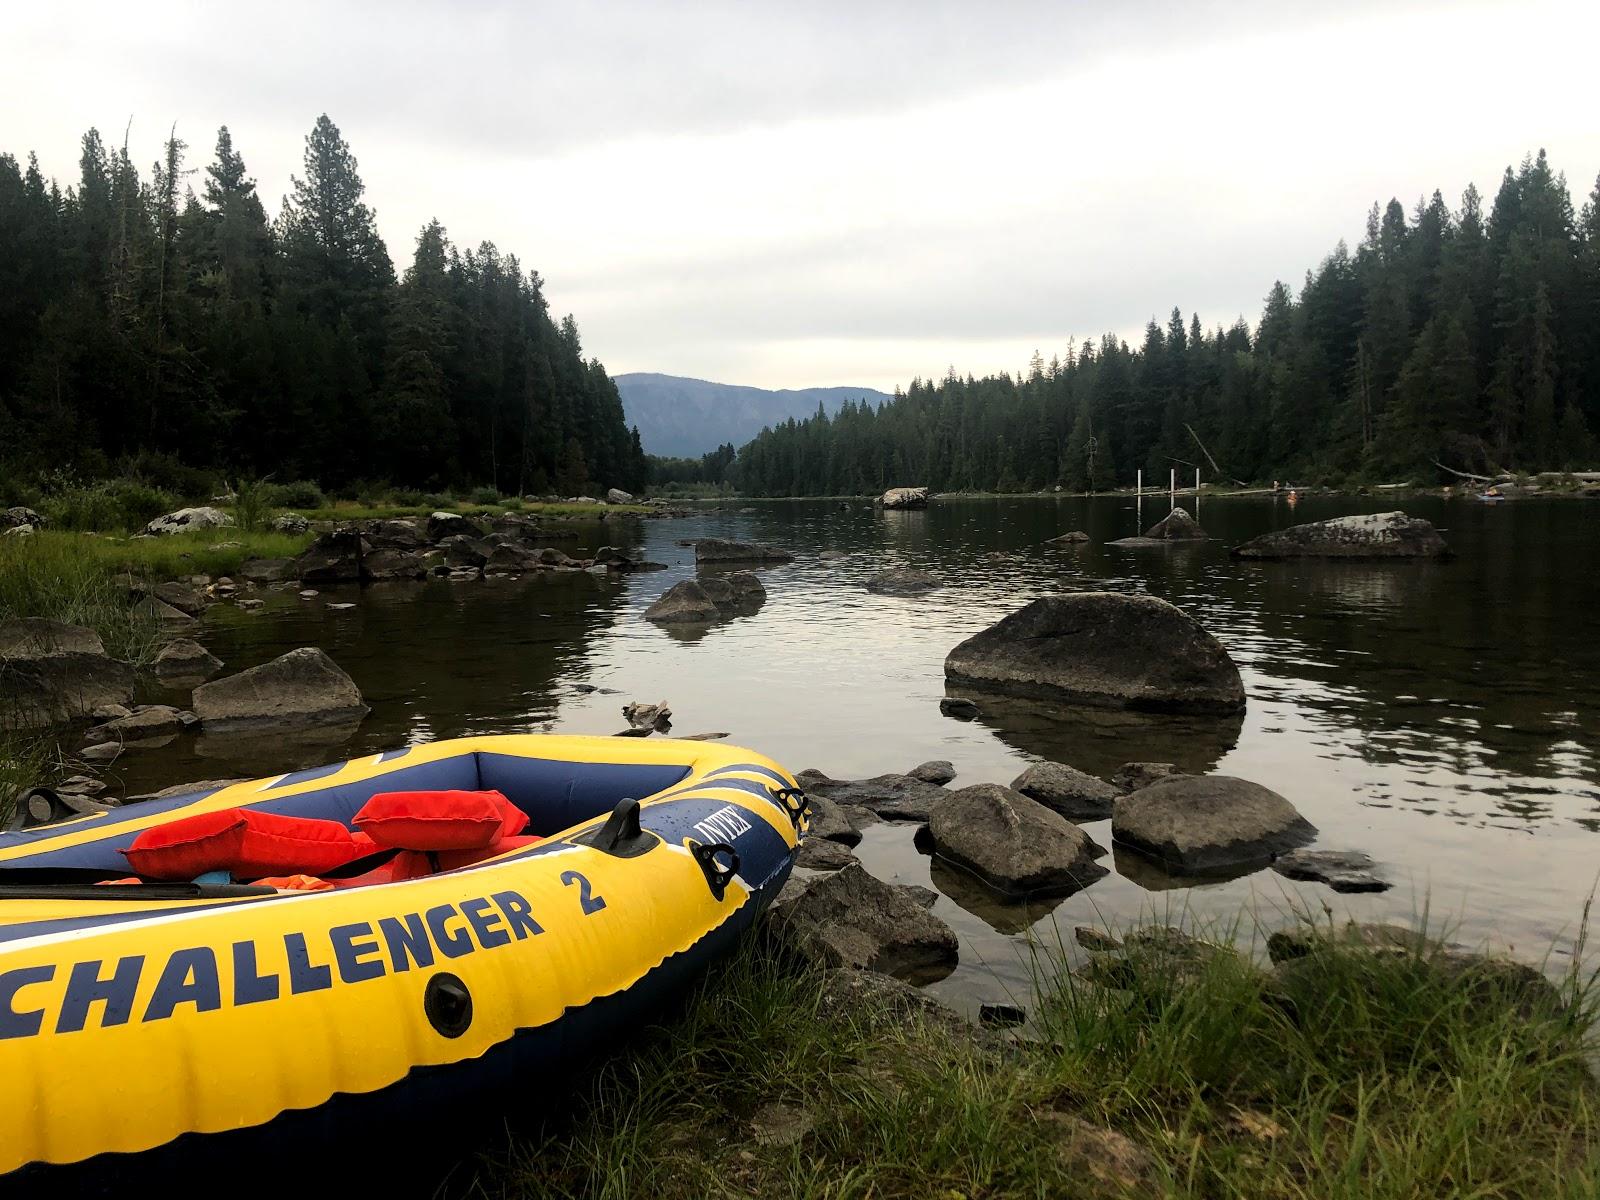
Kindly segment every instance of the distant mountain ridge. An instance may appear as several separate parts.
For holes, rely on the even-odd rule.
[[[837,411],[846,400],[868,401],[875,405],[893,398],[885,393],[866,387],[826,387],[773,390],[653,373],[631,373],[615,376],[628,423],[638,427],[644,449],[651,454],[673,457],[697,457],[727,442],[741,447],[767,426],[813,415],[820,403],[830,414]]]

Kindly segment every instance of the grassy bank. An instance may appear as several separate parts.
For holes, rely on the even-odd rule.
[[[575,519],[597,519],[603,516],[647,514],[651,509],[643,505],[619,505],[558,502],[527,502],[513,498],[487,504],[449,501],[413,504],[351,501],[342,501],[311,508],[291,509],[313,521],[385,519],[425,517],[436,511],[454,512],[487,520],[508,511],[531,517],[549,517]]]
[[[95,629],[113,656],[138,664],[150,660],[159,646],[159,624],[135,608],[123,575],[128,573],[152,583],[198,573],[218,577],[234,573],[245,560],[256,557],[289,557],[303,549],[310,536],[244,532],[224,529],[137,540],[49,530],[26,537],[0,537],[0,620],[18,617],[42,617]]]
[[[1169,952],[1158,933],[1143,948],[1112,962],[1113,988],[1060,972],[1041,980],[1036,1039],[976,1038],[942,1021],[887,1014],[881,1002],[840,1008],[826,979],[756,948],[716,972],[679,1023],[603,1069],[569,1117],[479,1166],[475,1179],[456,1181],[459,1193],[497,1197],[1083,1197],[1146,1196],[1271,1198],[1594,1197],[1600,1189],[1600,1090],[1584,1056],[1593,1052],[1594,993],[1574,976],[1556,996],[1497,973],[1451,972],[1423,950],[1382,954],[1334,946],[1275,974],[1231,953]]]

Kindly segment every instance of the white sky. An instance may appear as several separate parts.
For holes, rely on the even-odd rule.
[[[1600,2],[1264,4],[919,0],[701,3],[299,3],[14,3],[0,23],[0,150],[38,152],[45,173],[73,182],[80,134],[93,124],[114,144],[132,118],[131,151],[146,172],[173,121],[201,168],[224,122],[274,213],[315,116],[327,110],[351,143],[397,268],[408,265],[417,228],[436,214],[460,245],[489,239],[544,275],[553,311],[575,313],[587,348],[614,373],[649,370],[770,387],[849,384],[890,388],[913,377],[1010,369],[1111,328],[1135,337],[1148,318],[1198,310],[1207,326],[1255,317],[1275,277],[1294,284],[1342,237],[1358,242],[1371,201],[1397,195],[1407,207],[1438,186],[1453,206],[1469,181],[1491,198],[1503,168],[1543,145],[1582,203],[1600,171],[1600,117],[1593,84]]]

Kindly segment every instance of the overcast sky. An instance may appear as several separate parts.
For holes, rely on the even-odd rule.
[[[0,74],[0,150],[37,152],[47,174],[72,182],[81,132],[93,124],[114,144],[131,118],[130,150],[146,172],[172,122],[202,167],[224,122],[275,213],[315,116],[326,110],[350,140],[397,268],[408,265],[419,226],[436,215],[460,245],[490,240],[542,273],[554,311],[575,313],[587,348],[614,372],[652,370],[769,387],[851,384],[890,388],[917,375],[1008,370],[1108,329],[1131,335],[1176,304],[1211,325],[1255,318],[1275,277],[1294,283],[1342,237],[1359,241],[1371,201],[1442,190],[1453,207],[1469,181],[1492,197],[1502,168],[1543,145],[1582,203],[1600,170],[1594,51],[1600,43],[1600,3],[1039,3],[944,0],[563,4],[415,1],[240,4],[125,2],[9,5]]]

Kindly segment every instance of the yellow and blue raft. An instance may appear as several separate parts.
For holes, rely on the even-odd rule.
[[[804,797],[787,771],[751,751],[696,742],[520,735],[444,741],[126,807],[0,837],[0,1180],[52,1178],[65,1168],[114,1177],[123,1166],[204,1144],[237,1160],[294,1145],[313,1124],[324,1132],[385,1113],[446,1106],[517,1084],[547,1092],[611,1038],[648,1021],[730,947],[784,884],[806,822]],[[497,790],[528,815],[536,842],[468,866],[393,883],[305,893],[230,883],[129,883],[126,850],[138,833],[184,817],[237,807],[348,822],[375,793],[432,789]]]

